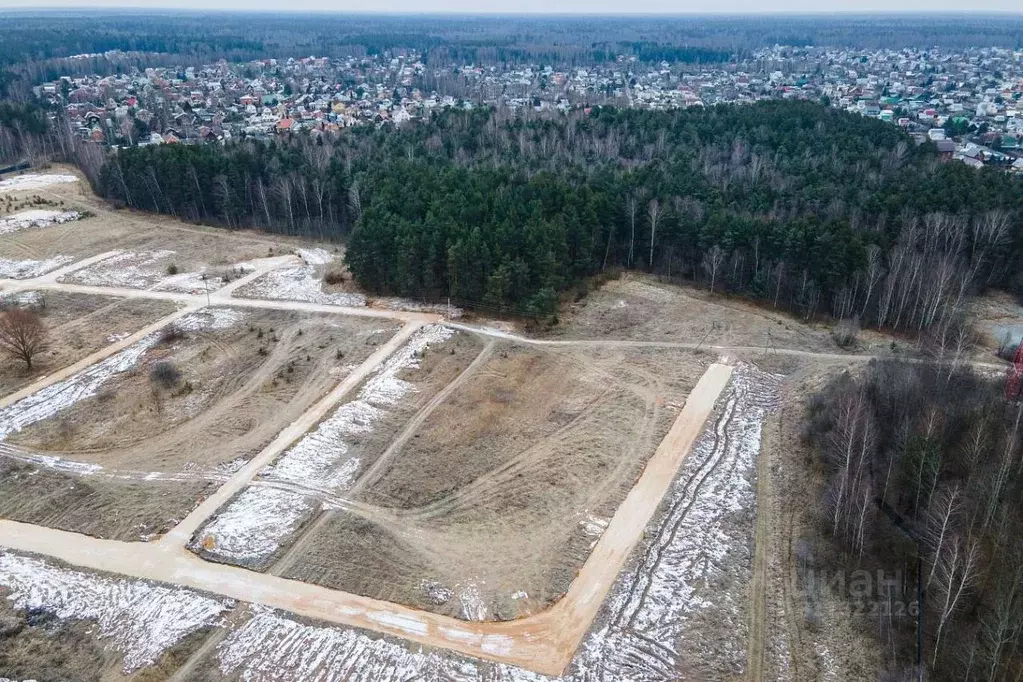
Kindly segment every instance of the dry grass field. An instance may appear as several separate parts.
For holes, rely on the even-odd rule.
[[[543,610],[563,596],[596,540],[685,401],[686,394],[709,363],[709,356],[687,351],[613,350],[579,352],[497,343],[473,372],[412,429],[380,465],[366,472],[348,495],[353,507],[334,514],[310,534],[302,552],[293,557],[283,575],[469,620],[510,620]]]
[[[37,312],[47,332],[47,350],[34,360],[31,373],[26,370],[23,364],[5,359],[0,365],[0,396],[7,396],[54,371],[79,361],[123,335],[128,335],[174,312],[177,308],[173,302],[147,300],[133,301],[112,297],[52,291],[45,292],[27,291],[5,297],[0,292],[0,309],[16,305],[27,307]]]
[[[379,321],[292,312],[214,308],[192,313],[112,357],[136,358],[121,371],[113,371],[92,395],[8,435],[2,446],[18,458],[7,478],[17,477],[21,481],[0,499],[0,513],[20,520],[59,519],[55,527],[130,540],[153,535],[192,509],[197,500],[256,453],[390,336],[393,327]],[[82,479],[78,470],[50,471],[40,478],[24,468],[53,456],[80,463],[90,475]],[[62,487],[83,500],[73,506],[54,498],[53,491]],[[68,393],[86,382],[78,374],[66,380]]]

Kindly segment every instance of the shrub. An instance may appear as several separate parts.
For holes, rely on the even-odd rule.
[[[327,271],[324,276],[324,282],[329,285],[335,285],[344,283],[346,281],[346,277],[343,271],[335,268]]]
[[[178,274],[179,270],[178,266],[174,263],[170,263],[166,269],[166,275],[174,275]]]
[[[856,345],[860,329],[859,320],[855,318],[840,321],[831,332],[834,342],[841,348],[845,349],[853,347]]]
[[[171,325],[161,330],[160,335],[159,344],[168,345],[185,338],[185,332],[176,325]]]
[[[154,364],[150,371],[150,379],[156,384],[167,388],[171,388],[177,385],[181,379],[181,371],[169,361],[161,361]]]

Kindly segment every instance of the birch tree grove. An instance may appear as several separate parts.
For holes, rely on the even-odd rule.
[[[905,569],[921,559],[925,646],[929,680],[1016,680],[1023,672],[1023,472],[1020,465],[1023,409],[1004,400],[1000,379],[975,373],[965,363],[873,361],[860,376],[840,375],[809,402],[805,432],[826,473],[818,519],[821,539],[834,545],[838,567],[906,577],[900,598],[909,598],[917,592],[916,573]],[[915,643],[915,618],[882,618],[878,636],[882,638],[888,667],[894,672],[911,664]],[[890,606],[891,594],[882,598]]]

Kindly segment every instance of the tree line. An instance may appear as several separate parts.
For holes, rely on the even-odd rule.
[[[251,227],[349,240],[348,261],[360,283],[371,291],[423,298],[451,297],[521,312],[550,311],[556,296],[586,277],[616,267],[642,269],[760,300],[809,318],[822,314],[914,333],[937,326],[950,334],[970,294],[986,286],[1021,288],[1023,181],[993,170],[941,162],[932,144],[917,145],[897,127],[806,102],[764,102],[749,106],[723,106],[667,112],[604,108],[551,117],[494,110],[442,113],[408,127],[356,128],[330,134],[216,146],[163,146],[121,150],[104,167],[97,185],[102,194],[131,206],[234,227]]]
[[[917,603],[917,556],[922,561],[919,577],[924,628],[923,664],[928,668],[927,680],[1019,680],[1023,666],[1023,403],[1005,401],[1001,381],[977,375],[963,361],[963,343],[950,343],[929,364],[873,361],[861,376],[842,375],[809,402],[806,432],[824,473],[824,493],[814,513],[826,543],[835,547],[835,553],[802,551],[801,573],[844,567],[867,571],[870,575],[903,576],[865,597],[873,602],[862,625],[878,639],[887,670],[883,679],[907,679],[916,656],[915,609],[896,609],[896,605]]]

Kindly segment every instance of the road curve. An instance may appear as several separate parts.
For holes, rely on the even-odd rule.
[[[318,620],[375,631],[485,659],[512,664],[544,674],[557,675],[565,670],[621,569],[659,505],[731,375],[731,366],[713,363],[697,383],[672,426],[614,516],[565,596],[548,610],[520,620],[505,622],[468,622],[391,603],[222,564],[206,562],[184,549],[181,544],[204,517],[246,483],[259,467],[247,467],[219,492],[162,540],[155,543],[128,543],[108,540],[11,521],[0,521],[0,546],[52,557],[79,567],[184,586],[279,609]]]

